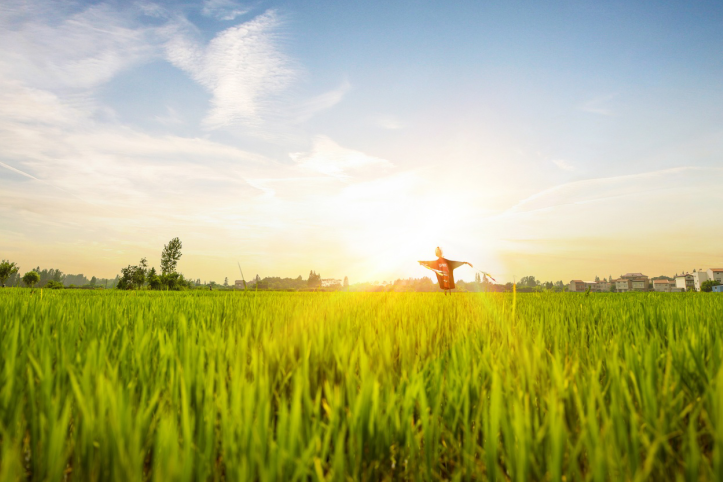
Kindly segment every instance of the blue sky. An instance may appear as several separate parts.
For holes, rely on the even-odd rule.
[[[203,2],[0,2],[0,85],[0,252],[26,269],[39,265],[106,277],[145,255],[155,265],[163,243],[179,235],[186,249],[180,268],[195,279],[233,279],[237,259],[251,274],[297,276],[313,269],[327,276],[360,281],[427,275],[413,261],[432,257],[434,246],[442,245],[449,257],[466,259],[506,280],[530,274],[547,279],[591,278],[635,270],[655,275],[723,265],[721,252],[723,189],[723,7],[715,3],[550,2],[242,2],[211,0]]]

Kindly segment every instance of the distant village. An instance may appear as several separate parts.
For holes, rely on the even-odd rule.
[[[575,279],[567,283],[561,281],[541,281],[532,276],[526,276],[504,284],[494,282],[476,273],[474,281],[457,280],[455,292],[510,292],[515,289],[519,292],[589,292],[602,293],[655,292],[670,293],[691,291],[723,293],[723,268],[708,268],[667,276],[650,277],[640,272],[627,273],[615,279],[611,276],[606,279],[595,278],[589,281]],[[262,278],[257,275],[246,282],[242,279],[231,282],[227,277],[221,284],[214,281],[187,280],[180,289],[286,291],[339,291],[362,292],[435,292],[441,289],[430,277],[400,279],[389,281],[357,282],[351,285],[348,278],[324,278],[312,270],[306,280],[301,276],[294,278],[268,277]],[[38,278],[33,284],[37,288],[106,289],[121,288],[122,278],[88,278],[82,274],[65,274],[57,269],[38,269],[34,269]],[[2,268],[7,262],[0,263],[0,281],[3,286],[23,286],[24,282],[18,270],[10,271]],[[152,288],[149,282],[139,284],[140,289]]]
[[[672,277],[659,277],[651,279],[642,273],[629,273],[622,275],[617,279],[605,279],[592,281],[570,280],[568,291],[573,292],[618,292],[622,293],[629,292],[644,292],[648,291],[663,292],[708,291],[723,292],[723,268],[711,268],[706,270],[695,270],[678,274]]]

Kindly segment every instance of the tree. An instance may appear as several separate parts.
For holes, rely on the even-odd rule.
[[[19,268],[15,262],[11,262],[8,260],[3,260],[0,263],[0,281],[4,289],[5,283],[9,277],[15,274],[19,271]]]
[[[228,277],[225,277],[224,283],[224,287],[228,287],[229,286],[228,283]]]
[[[347,278],[345,275],[343,282],[343,286],[344,288],[348,288],[349,286],[348,276]]]
[[[538,282],[535,278],[535,276],[523,276],[518,284],[518,286],[523,287],[528,287],[533,288],[537,286]]]
[[[307,282],[308,287],[312,287],[313,288],[322,286],[321,285],[321,276],[312,270],[310,273],[309,278]]]
[[[94,276],[93,276],[90,281],[90,285],[91,287],[95,287],[97,282],[97,278]]]
[[[63,289],[64,287],[62,283],[58,281],[52,280],[51,280],[47,283],[46,287],[49,289]]]
[[[26,286],[31,288],[40,281],[40,276],[37,272],[33,271],[26,272],[22,279]]]
[[[147,277],[147,281],[149,286],[152,290],[160,290],[162,285],[161,279],[158,275],[154,267],[149,270]]]
[[[182,254],[181,252],[182,246],[181,240],[177,237],[170,240],[168,244],[164,246],[161,259],[161,268],[162,274],[166,274],[175,273],[178,260],[181,258]]]
[[[125,268],[120,269],[122,275],[116,286],[117,289],[124,289],[128,290],[135,289],[139,289],[143,287],[146,281],[146,274],[148,273],[147,266],[147,262],[146,258],[142,258],[137,266],[133,266],[129,265]]]
[[[595,281],[597,283],[601,282],[600,281],[599,275],[598,277],[596,274]]]
[[[185,280],[182,274],[176,273],[170,273],[166,274],[162,274],[160,277],[160,283],[168,290],[172,290],[179,291],[187,288],[191,288],[192,284],[191,280]]]
[[[146,276],[148,269],[147,259],[145,257],[140,260],[139,265],[136,269],[133,274],[133,281],[137,288],[143,288],[146,281]]]
[[[708,281],[704,281],[701,285],[701,292],[712,292],[712,287],[720,285],[720,282],[717,280],[706,280]]]

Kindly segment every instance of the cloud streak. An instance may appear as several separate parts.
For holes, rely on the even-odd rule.
[[[234,20],[238,17],[247,13],[251,10],[243,6],[237,2],[230,0],[205,0],[203,3],[202,13],[203,15],[225,21],[230,21]]]
[[[543,210],[547,210],[566,205],[590,203],[620,197],[645,194],[649,192],[668,189],[673,193],[682,182],[681,176],[685,174],[692,175],[704,175],[703,181],[717,178],[723,174],[723,168],[708,168],[692,166],[679,167],[628,175],[589,179],[561,184],[541,191],[521,200],[513,206],[496,217],[501,217]],[[690,185],[689,181],[684,185]]]
[[[561,159],[557,159],[552,161],[557,167],[563,170],[570,171],[574,170],[574,166],[573,166],[569,163],[566,161]]]
[[[582,103],[579,107],[579,109],[585,112],[606,116],[613,116],[614,112],[612,108],[609,104],[615,98],[617,94],[610,94],[607,95],[590,99]]]
[[[402,122],[395,118],[390,116],[384,116],[376,119],[376,125],[384,129],[391,130],[396,130],[401,129],[405,126]]]
[[[338,104],[351,89],[351,84],[345,79],[338,87],[334,89],[314,97],[302,103],[298,110],[297,122],[301,122],[307,120],[322,111],[329,109]]]

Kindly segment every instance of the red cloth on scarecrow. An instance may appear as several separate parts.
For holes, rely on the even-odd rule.
[[[435,271],[440,288],[446,290],[455,288],[454,276],[453,275],[453,270],[467,263],[465,262],[448,260],[448,259],[441,257],[433,261],[419,261],[419,263]]]

